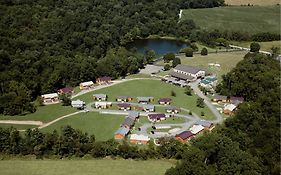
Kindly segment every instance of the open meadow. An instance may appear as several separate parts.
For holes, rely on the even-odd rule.
[[[249,5],[247,4],[256,5],[264,6],[273,5],[280,4],[280,0],[225,0],[225,4],[232,5]]]
[[[134,174],[139,175],[163,175],[168,168],[174,166],[175,161],[163,160],[152,160],[140,161],[117,159],[119,160],[106,159],[102,159],[84,160],[78,159],[80,160],[10,160],[0,161],[1,175],[64,175],[125,175],[130,175]]]
[[[235,6],[233,7],[220,7],[216,8],[196,9],[191,9],[183,10],[182,19],[180,20],[189,19],[193,19],[198,26],[203,29],[210,30],[217,29],[221,31],[226,31],[224,30],[232,31],[247,32],[251,34],[266,32],[275,33],[280,33],[280,6],[250,6],[252,7],[244,6]]]
[[[258,42],[261,48],[260,49],[260,50],[265,51],[271,52],[271,48],[274,47],[279,47],[277,48],[281,49],[281,41],[269,41],[267,42]],[[252,42],[240,41],[231,41],[230,43],[234,45],[240,46],[243,47],[250,48],[250,46]]]

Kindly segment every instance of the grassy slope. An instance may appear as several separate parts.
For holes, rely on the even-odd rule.
[[[201,111],[205,112],[206,118],[213,119],[214,117],[210,110],[206,107],[202,109],[197,107],[196,106],[197,95],[190,96],[184,95],[184,89],[179,87],[174,86],[157,80],[135,80],[131,81],[103,89],[95,91],[94,93],[103,93],[109,95],[109,101],[115,101],[115,97],[124,95],[131,96],[135,98],[138,96],[151,96],[155,98],[153,103],[156,104],[159,98],[169,97],[173,100],[172,104],[178,107],[182,107],[190,110],[200,115]],[[92,96],[93,92],[91,92],[79,97],[78,98],[87,102],[88,103],[93,101]],[[171,92],[172,90],[176,92],[176,97],[171,97]],[[136,102],[136,100],[133,101]]]
[[[32,120],[46,122],[51,121],[57,118],[77,111],[77,110],[68,106],[62,106],[62,104],[53,104],[55,105],[50,105],[39,107],[38,107],[36,112],[32,114],[28,114],[24,116],[0,116],[0,120]]]
[[[49,175],[70,175],[68,174],[75,175],[129,175],[133,174],[140,175],[145,175],[149,174],[158,175],[163,175],[167,169],[175,165],[171,161],[163,160],[148,160],[144,161],[122,160],[112,160],[103,159],[99,160],[29,160],[25,161],[19,160],[15,160],[1,161],[0,165],[1,173],[3,175],[36,175],[40,174]]]
[[[280,0],[225,0],[225,3],[229,5],[248,5],[246,4],[259,5],[264,6],[271,5],[275,5],[279,3],[280,5]]]
[[[276,6],[258,7],[260,6],[248,7],[243,7],[237,6],[235,7],[224,7],[204,9],[192,9],[184,10],[183,13],[182,19],[193,19],[197,25],[204,29],[211,29],[228,30],[253,33],[265,32],[280,33],[280,7]]]
[[[104,141],[113,138],[114,134],[124,120],[124,116],[101,114],[94,112],[91,112],[87,113],[81,113],[62,120],[47,127],[42,129],[43,132],[51,132],[55,129],[59,131],[62,126],[70,125],[72,128],[83,130],[81,131],[86,132],[89,134],[94,134],[97,140],[101,140]]]
[[[265,51],[269,51],[270,52],[272,47],[277,47],[281,48],[281,41],[272,41],[268,42],[257,42],[260,44],[261,48],[261,50]],[[245,42],[231,41],[232,44],[237,45],[243,47],[245,47],[250,48],[250,44],[253,42]]]
[[[20,130],[24,130],[30,128],[34,128],[38,126],[30,125],[23,125],[9,124],[0,124],[0,128],[8,128],[12,127],[17,129]]]

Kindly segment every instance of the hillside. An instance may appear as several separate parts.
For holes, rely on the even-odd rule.
[[[248,7],[243,7],[237,6],[239,7],[225,7],[202,9],[192,9],[184,10],[182,16],[181,20],[188,19],[193,19],[197,25],[203,29],[209,30],[216,29],[223,31],[227,30],[232,31],[246,32],[250,34],[261,33],[266,32],[275,33],[279,33],[280,29],[280,8],[277,6],[272,6],[262,7],[258,6]]]
[[[270,5],[275,5],[279,3],[280,5],[280,0],[225,0],[225,4],[232,5],[248,5],[246,4],[259,5],[263,6]]]

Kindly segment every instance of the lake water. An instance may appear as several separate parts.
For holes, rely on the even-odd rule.
[[[136,51],[141,53],[145,53],[146,50],[153,50],[157,53],[155,54],[161,55],[170,52],[177,53],[183,48],[190,47],[186,43],[178,41],[173,40],[159,39],[142,39],[140,40],[135,40],[134,42],[130,43],[125,47],[128,49],[136,49]]]

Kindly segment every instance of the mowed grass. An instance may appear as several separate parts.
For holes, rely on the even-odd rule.
[[[87,113],[81,113],[61,120],[47,127],[42,129],[41,131],[46,132],[51,132],[56,129],[56,130],[60,132],[60,131],[63,126],[70,125],[72,128],[79,129],[84,132],[86,132],[91,135],[94,134],[96,138],[96,140],[105,141],[110,139],[114,137],[114,134],[120,126],[124,120],[125,116],[114,115],[104,114],[100,114],[96,112],[89,112]]]
[[[205,114],[204,118],[209,119],[214,119],[214,115],[211,112],[207,107],[203,108],[198,108],[196,105],[196,101],[198,97],[194,94],[191,96],[187,96],[184,92],[184,88],[179,87],[175,86],[162,82],[159,80],[133,80],[126,82],[120,84],[85,94],[76,98],[87,102],[85,103],[93,102],[92,94],[102,93],[108,95],[108,101],[115,101],[117,96],[131,96],[134,98],[134,102],[136,102],[136,97],[141,96],[150,96],[155,98],[152,104],[158,104],[157,102],[159,98],[165,98],[167,97],[172,99],[172,103],[171,105],[188,109],[197,114],[200,115],[202,110]],[[174,91],[176,93],[176,97],[171,96],[171,91]]]
[[[270,52],[272,47],[277,47],[281,49],[281,41],[271,41],[267,42],[257,42],[259,43],[261,47],[260,50],[264,51],[268,51]],[[232,44],[235,45],[243,47],[250,48],[250,46],[252,42],[245,42],[231,41]]]
[[[36,112],[31,114],[23,115],[10,116],[0,115],[0,120],[28,120],[37,121],[48,122],[60,117],[77,111],[78,110],[69,106],[62,106],[62,104],[52,104],[54,105],[50,105],[42,106],[38,107]]]
[[[279,34],[280,30],[280,6],[254,6],[250,7],[246,6],[243,7],[239,6],[235,6],[233,7],[221,7],[215,8],[197,9],[193,9],[183,10],[182,19],[180,20],[189,19],[193,19],[198,26],[203,29],[210,30],[217,29],[221,31],[227,30],[232,31],[247,32],[251,34],[266,32],[275,33]]]
[[[144,161],[124,160],[119,160],[103,159],[97,160],[25,160],[10,160],[0,161],[1,175],[71,175],[133,175],[131,174],[140,175],[164,175],[166,170],[174,166],[174,162],[166,160],[148,160]]]
[[[280,0],[225,0],[225,4],[232,5],[249,5],[247,4],[256,5],[264,6],[273,5],[280,4]]]

